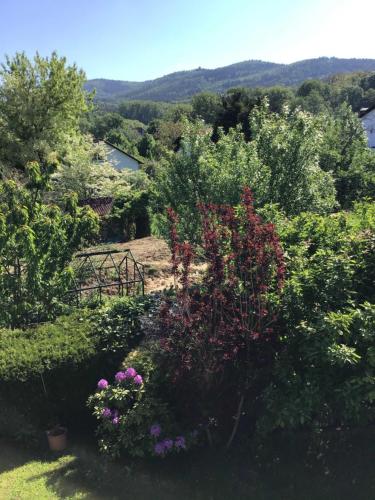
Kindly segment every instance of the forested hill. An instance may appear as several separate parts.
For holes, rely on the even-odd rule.
[[[139,99],[159,101],[178,101],[188,99],[195,94],[205,90],[221,92],[234,87],[248,87],[282,85],[290,86],[299,84],[307,79],[322,79],[338,73],[344,73],[360,71],[375,71],[375,59],[346,59],[322,57],[321,58],[305,60],[289,64],[279,64],[255,60],[246,61],[215,69],[207,69],[199,68],[194,70],[177,72],[156,79],[143,82],[137,82],[97,79],[87,81],[86,86],[88,90],[96,89],[96,100],[114,101]]]

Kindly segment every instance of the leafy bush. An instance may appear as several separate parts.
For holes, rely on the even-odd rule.
[[[286,253],[287,275],[284,292],[284,316],[287,320],[288,329],[293,330],[293,326],[303,319],[313,319],[317,314],[346,308],[354,301],[359,304],[365,301],[374,302],[375,297],[373,285],[375,278],[375,205],[370,203],[357,203],[352,212],[341,212],[327,216],[305,213],[290,220],[279,219],[277,226]]]
[[[57,319],[55,323],[43,325],[25,330],[0,330],[2,348],[0,352],[0,377],[2,381],[18,381],[23,382],[49,372],[59,367],[71,368],[91,358],[96,350],[97,339],[91,335],[92,328],[87,311],[78,311],[68,316],[64,316]]]
[[[104,231],[107,237],[119,239],[122,241],[127,241],[136,238],[144,237],[150,235],[150,227],[148,211],[149,199],[149,193],[145,191],[132,190],[115,198],[111,212],[106,218],[104,224]]]
[[[357,308],[350,308],[343,312],[332,312],[318,318],[312,323],[301,322],[297,327],[295,332],[284,337],[282,341],[283,346],[274,368],[273,380],[262,396],[265,407],[264,413],[258,424],[260,429],[268,431],[277,428],[295,429],[301,426],[322,426],[350,424],[363,424],[375,418],[375,306],[367,302]]]
[[[236,432],[244,403],[249,397],[254,398],[262,379],[272,363],[273,351],[277,333],[274,329],[277,312],[275,308],[283,285],[284,267],[283,254],[273,225],[263,223],[259,216],[255,213],[251,191],[244,189],[241,205],[236,210],[227,206],[201,205],[203,236],[203,259],[207,264],[207,270],[200,285],[191,285],[190,280],[190,266],[193,256],[193,247],[189,244],[179,242],[176,226],[176,215],[170,210],[173,271],[180,280],[181,290],[177,292],[177,302],[167,303],[162,311],[163,344],[168,360],[168,370],[176,388],[176,397],[194,422],[209,426],[210,421],[216,421],[219,439],[228,431],[230,445]]]
[[[250,115],[251,141],[246,138],[244,131],[238,128],[230,128],[225,135],[222,130],[218,130],[216,143],[211,140],[211,130],[199,122],[192,124],[185,123],[178,151],[167,155],[165,161],[161,162],[156,172],[154,194],[152,205],[154,216],[154,225],[164,237],[167,233],[167,225],[163,208],[170,207],[180,216],[180,229],[187,240],[192,241],[196,240],[199,233],[199,214],[197,203],[222,203],[234,206],[240,202],[242,186],[247,185],[253,189],[257,207],[261,207],[267,203],[277,203],[287,215],[298,214],[302,209],[322,213],[331,212],[336,205],[336,191],[332,175],[319,166],[323,130],[322,119],[298,110],[291,112],[286,108],[278,114],[270,112],[266,99],[262,105],[255,108]]]
[[[98,217],[89,207],[78,208],[76,196],[72,195],[66,199],[65,212],[56,205],[45,204],[43,196],[48,187],[50,175],[54,166],[43,168],[35,161],[27,166],[28,182],[26,186],[19,185],[12,180],[0,181],[0,291],[2,298],[0,309],[0,324],[15,328],[36,320],[41,321],[54,318],[64,295],[72,285],[72,270],[69,265],[74,254],[82,244],[96,234],[98,227]]]
[[[101,451],[115,457],[119,456],[125,453],[131,456],[140,457],[150,455],[156,455],[163,456],[168,453],[178,452],[185,449],[193,444],[195,435],[190,434],[186,436],[179,435],[178,426],[173,420],[170,407],[163,394],[163,386],[166,382],[166,378],[161,376],[161,364],[160,351],[157,344],[148,343],[139,349],[131,352],[124,361],[122,370],[115,375],[113,384],[109,384],[104,378],[98,382],[98,391],[90,397],[88,403],[99,422],[97,431]]]
[[[328,216],[322,216],[304,213],[288,221],[279,217],[277,223],[286,255],[287,271],[282,304],[281,324],[282,334],[271,383],[263,394],[264,412],[258,428],[266,429],[336,425],[370,421],[374,416],[374,375],[373,354],[375,347],[374,303],[375,257],[375,205],[368,203],[357,203],[352,212],[342,212]]]
[[[93,322],[95,325],[95,334],[98,339],[99,344],[99,348],[105,355],[107,360],[113,368],[117,368],[118,364],[122,361],[124,355],[137,346],[143,338],[144,334],[140,317],[152,307],[153,301],[152,297],[143,296],[137,297],[128,297],[116,298],[109,301],[102,306],[98,311],[93,313]]]

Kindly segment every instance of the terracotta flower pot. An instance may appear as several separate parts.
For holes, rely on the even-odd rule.
[[[62,451],[66,448],[67,444],[67,429],[59,426],[47,431],[47,436],[50,449],[50,450],[55,451]]]

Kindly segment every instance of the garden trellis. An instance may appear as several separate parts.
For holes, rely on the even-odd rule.
[[[73,262],[74,276],[74,288],[69,291],[68,295],[74,298],[78,305],[83,298],[88,298],[97,293],[101,301],[103,294],[120,296],[144,294],[145,281],[144,278],[144,266],[136,260],[130,250],[125,250],[117,250],[81,253],[76,255]]]

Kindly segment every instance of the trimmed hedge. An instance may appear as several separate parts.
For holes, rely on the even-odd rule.
[[[147,308],[148,300],[143,297],[134,298],[126,297],[112,300],[95,310],[76,310],[71,315],[58,318],[54,323],[45,324],[25,330],[0,330],[0,336],[2,347],[0,351],[0,404],[3,409],[0,416],[0,435],[18,435],[25,433],[29,436],[32,430],[41,430],[59,422],[73,428],[89,429],[93,424],[86,406],[87,396],[95,390],[98,378],[111,375],[123,358],[142,338],[140,317]]]
[[[12,381],[25,382],[58,368],[71,368],[81,364],[95,355],[98,338],[92,334],[92,325],[87,311],[77,311],[71,315],[58,318],[55,323],[46,324],[26,330],[0,330],[1,345],[0,358],[0,381],[5,382]]]

